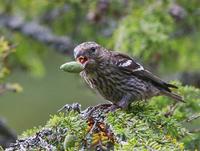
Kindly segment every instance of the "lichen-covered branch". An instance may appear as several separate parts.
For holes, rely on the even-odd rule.
[[[184,126],[184,120],[187,119],[193,115],[197,115],[200,108],[198,105],[200,101],[200,90],[190,87],[181,87],[180,92],[185,98],[186,103],[178,103],[169,117],[164,116],[166,112],[169,108],[171,101],[167,98],[162,96],[151,99],[149,103],[145,102],[139,102],[133,103],[127,111],[118,110],[108,114],[106,109],[112,104],[101,104],[93,107],[89,107],[85,110],[81,110],[80,105],[76,103],[72,105],[66,105],[59,111],[65,111],[53,116],[52,116],[45,126],[41,128],[29,130],[22,135],[17,142],[11,145],[5,151],[22,150],[78,150],[118,150],[129,151],[130,149],[141,150],[178,150],[176,151],[185,150],[199,150],[199,146],[198,144],[200,137],[198,129],[193,131]],[[197,120],[198,118],[192,119]]]

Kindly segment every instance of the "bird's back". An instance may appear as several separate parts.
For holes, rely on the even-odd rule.
[[[92,72],[88,73],[86,72],[88,71],[84,71],[80,74],[84,77],[85,81],[89,84],[91,88],[95,89],[106,99],[112,102],[117,102],[121,100],[123,96],[128,95],[132,96],[131,97],[130,101],[143,100],[149,98],[158,94],[159,90],[155,87],[149,82],[144,81],[135,76],[130,73],[125,72],[122,70],[117,69],[115,66],[108,61],[106,64],[105,62]]]

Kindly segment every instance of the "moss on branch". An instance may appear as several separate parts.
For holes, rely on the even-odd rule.
[[[65,150],[69,151],[74,150],[120,150],[129,151],[130,149],[141,150],[192,150],[199,149],[199,145],[200,135],[198,131],[192,134],[192,130],[188,128],[188,124],[192,124],[193,117],[196,116],[195,121],[198,122],[198,116],[200,108],[200,90],[193,87],[186,87],[188,86],[179,88],[180,93],[184,95],[186,103],[174,103],[166,97],[155,97],[149,102],[137,102],[132,104],[128,111],[116,110],[118,111],[106,114],[104,111],[108,104],[100,106],[96,108],[90,107],[83,111],[80,110],[79,104],[74,104],[71,106],[65,106],[65,112],[60,112],[59,114],[51,116],[50,119],[44,127],[34,128],[23,133],[17,142],[5,150],[9,151],[17,149],[38,150]]]

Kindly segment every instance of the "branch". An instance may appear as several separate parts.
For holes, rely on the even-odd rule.
[[[40,20],[40,22],[47,24],[51,23],[52,22],[59,17],[63,15],[70,10],[70,7],[69,6],[65,4],[66,5],[62,5],[64,6],[49,9],[41,16],[39,20]]]
[[[200,114],[196,114],[198,115],[193,115],[185,120],[183,121],[186,122],[190,122],[199,118],[200,118]]]
[[[197,88],[200,88],[200,72],[196,71],[196,72],[187,71],[185,72],[179,72],[171,75],[167,75],[165,78],[165,80],[169,81],[173,80],[177,80],[181,82],[183,85],[187,85],[194,86]]]
[[[156,110],[149,106],[142,106],[134,105],[130,107],[130,112],[118,110],[112,113],[106,113],[107,107],[110,107],[110,104],[101,104],[82,110],[80,104],[75,103],[71,105],[65,105],[61,110],[65,109],[67,110],[56,115],[52,116],[47,125],[41,128],[33,130],[23,134],[23,138],[18,140],[7,148],[6,151],[21,150],[69,150],[118,150],[129,151],[131,147],[137,150],[160,150],[183,150],[184,148],[177,139],[186,135],[183,128],[178,126],[178,124],[173,118],[165,118],[156,111]],[[161,126],[160,123],[166,123]]]
[[[52,47],[53,48],[58,52],[61,53],[72,54],[72,52],[74,45],[73,41],[68,37],[66,36],[58,36],[52,33],[52,31],[48,28],[42,25],[35,21],[26,22],[23,17],[19,16],[14,16],[7,15],[2,13],[1,15],[0,13],[0,27],[6,28],[13,31],[17,31],[21,33],[21,34],[29,37],[42,43]]]
[[[179,77],[180,81],[184,84],[182,85],[192,85],[196,87],[199,87],[200,89],[200,73],[198,72],[184,72],[180,74]]]
[[[176,101],[175,103],[169,106],[169,110],[163,115],[166,117],[171,117],[174,113],[174,112],[176,109],[178,105]]]
[[[197,129],[194,129],[188,132],[193,133],[199,133],[200,132],[200,128],[195,128]]]
[[[1,95],[7,91],[20,92],[22,91],[22,87],[18,84],[16,83],[12,84],[8,83],[3,83],[5,84],[0,84],[0,95]]]
[[[5,147],[3,148],[10,146],[8,145],[12,142],[15,142],[17,138],[16,134],[9,128],[7,126],[4,121],[0,119],[0,146]]]

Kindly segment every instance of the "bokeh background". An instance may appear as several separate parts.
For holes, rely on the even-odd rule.
[[[0,0],[0,53],[1,57],[0,76],[0,85],[10,83],[13,87],[4,91],[0,89],[0,119],[6,121],[7,125],[13,129],[19,134],[23,131],[29,128],[40,125],[44,125],[51,114],[55,114],[59,108],[68,103],[78,102],[82,104],[82,108],[105,101],[88,88],[81,79],[78,74],[73,74],[65,73],[59,70],[59,66],[66,61],[73,60],[73,48],[78,44],[85,41],[95,41],[109,49],[120,51],[128,54],[136,58],[150,70],[164,79],[168,81],[175,80],[181,81],[184,85],[192,85],[200,88],[200,1],[198,0],[126,0],[24,0]],[[22,89],[11,84],[18,83],[24,90],[19,93],[15,93],[9,92],[9,90]],[[5,53],[8,53],[5,58]]]

